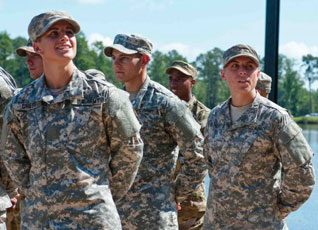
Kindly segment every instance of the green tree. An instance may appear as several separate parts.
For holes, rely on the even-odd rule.
[[[200,54],[197,58],[195,63],[198,71],[198,83],[199,81],[203,82],[197,85],[199,86],[195,88],[195,92],[198,96],[198,98],[210,108],[214,107],[221,102],[227,99],[230,94],[225,82],[222,82],[220,75],[220,71],[222,67],[223,57],[223,51],[218,48],[214,48],[214,49],[204,54]],[[205,90],[206,93],[200,92],[201,90]],[[205,88],[201,86],[205,84]]]
[[[184,57],[175,50],[172,50],[165,54],[159,51],[155,51],[152,55],[151,60],[151,62],[148,67],[148,73],[151,79],[159,83],[168,88],[168,77],[165,71],[171,65],[173,61],[178,60],[180,60],[187,61],[185,57]]]
[[[106,80],[112,83],[118,87],[122,87],[122,84],[117,81],[113,69],[112,64],[112,60],[104,55],[104,48],[105,48],[102,42],[101,41],[97,41],[93,43],[93,49],[96,53],[96,61],[95,59],[96,69],[97,69],[101,71],[105,74]]]
[[[298,116],[301,115],[300,105],[304,98],[302,98],[304,91],[303,92],[304,81],[302,81],[298,72],[293,69],[294,67],[294,61],[282,55],[281,58],[281,69],[279,79],[280,77],[280,83],[279,81],[280,86],[279,91],[280,89],[280,95],[278,99],[278,103],[283,107],[289,110],[294,116]]]

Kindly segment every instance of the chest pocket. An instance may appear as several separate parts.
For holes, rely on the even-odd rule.
[[[16,115],[16,117],[20,125],[21,129],[20,131],[24,141],[24,146],[28,152],[32,151],[32,149],[36,149],[36,146],[40,144],[42,142],[43,136],[42,136],[40,131],[41,121],[43,121],[43,113],[42,109],[41,102],[33,102],[35,103],[19,104],[13,104],[12,107]]]
[[[97,140],[101,130],[103,126],[102,117],[102,109],[101,102],[97,99],[93,100],[73,100],[66,110],[67,123],[66,125],[65,134],[70,141],[75,141],[78,143],[86,142],[93,138],[97,138],[94,140]]]

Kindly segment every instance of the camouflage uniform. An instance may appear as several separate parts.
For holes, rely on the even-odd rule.
[[[61,93],[54,97],[45,84],[45,74],[20,91],[18,95],[13,98],[6,111],[2,141],[6,146],[4,157],[5,164],[14,180],[23,191],[26,196],[22,213],[22,224],[21,229],[99,229],[121,229],[121,223],[113,200],[118,201],[124,196],[130,187],[137,172],[141,160],[143,144],[139,136],[140,125],[135,116],[128,98],[127,93],[100,79],[75,69],[71,81]]]
[[[312,151],[301,132],[301,130],[286,110],[273,103],[267,99],[262,97],[257,93],[251,107],[247,109],[237,121],[233,124],[231,120],[230,109],[230,99],[211,111],[205,133],[204,154],[208,164],[210,179],[210,187],[204,225],[204,230],[225,230],[242,229],[265,230],[276,230],[287,229],[285,218],[289,213],[298,209],[309,197],[314,186],[314,169],[311,163]]]
[[[186,200],[181,203],[181,210],[178,211],[178,216],[179,230],[197,230],[202,229],[204,219],[204,215],[206,208],[206,196],[205,185],[204,180],[196,189],[192,194],[188,196]],[[192,113],[194,118],[201,126],[201,131],[203,135],[204,131],[210,111],[204,104],[197,100],[195,96],[193,96],[189,102],[189,108]],[[183,162],[183,158],[179,156],[177,163],[176,170],[176,176],[180,171],[180,166],[181,166],[180,162]]]
[[[12,206],[9,196],[8,197],[7,192],[9,192],[11,197],[16,194],[15,186],[9,178],[9,177],[2,161],[0,158],[0,183],[1,181],[0,190],[0,230],[6,229],[5,221],[6,219],[6,209]],[[16,88],[16,84],[13,78],[4,69],[0,67],[0,130],[2,130],[3,115],[4,109],[7,104],[10,100],[13,95]],[[2,150],[2,145],[1,148]]]
[[[178,230],[175,189],[176,187],[176,194],[182,202],[191,191],[202,181],[206,174],[206,168],[202,152],[202,141],[199,126],[195,121],[183,102],[180,101],[173,93],[154,81],[147,77],[142,87],[135,98],[132,101],[133,106],[142,124],[141,132],[141,136],[144,142],[144,155],[137,175],[134,183],[131,189],[121,201],[117,205],[124,229],[131,230]],[[184,164],[175,184],[173,178],[178,156],[177,145],[180,149],[180,153],[184,156]]]

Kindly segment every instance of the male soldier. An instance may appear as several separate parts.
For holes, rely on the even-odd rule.
[[[27,56],[26,63],[28,67],[29,72],[32,79],[38,79],[43,73],[43,62],[41,56],[34,51],[31,40],[29,40],[26,46],[22,46],[17,49],[16,52],[19,56],[23,57]]]
[[[169,76],[169,86],[170,90],[182,100],[188,103],[190,109],[195,119],[201,126],[201,131],[203,135],[204,130],[210,110],[206,106],[196,99],[196,98],[192,93],[192,89],[195,84],[195,79],[197,72],[195,68],[191,65],[183,61],[174,61],[171,66],[167,68],[166,72]],[[204,180],[197,189],[190,195],[189,195],[185,201],[180,204],[181,208],[178,212],[178,216],[179,230],[197,230],[202,229],[204,213],[205,213],[206,205],[205,185]],[[179,173],[180,165],[182,161],[180,155],[177,162],[176,172],[176,176]]]
[[[16,201],[15,195],[17,195],[16,191],[16,187],[9,178],[8,174],[3,165],[2,159],[0,159],[0,183],[1,181],[0,190],[0,230],[6,229],[6,223],[5,225],[6,217],[6,210],[12,206],[12,204],[15,205]],[[2,130],[2,125],[4,108],[10,100],[13,95],[16,88],[16,84],[13,78],[4,69],[0,67],[0,130]],[[7,192],[9,192],[10,197],[12,197],[11,202]]]
[[[263,72],[260,72],[257,82],[255,90],[256,89],[258,91],[261,96],[268,98],[269,95],[271,90],[271,84],[272,80],[270,76]]]
[[[181,203],[193,189],[202,182],[206,174],[204,159],[202,154],[202,137],[200,131],[200,126],[196,123],[186,105],[171,92],[159,84],[151,80],[147,74],[147,65],[150,60],[152,45],[148,39],[135,35],[118,34],[115,38],[113,45],[106,47],[104,51],[106,56],[113,58],[113,68],[118,81],[125,83],[125,90],[130,93],[130,99],[137,114],[142,124],[141,135],[144,142],[144,156],[134,183],[131,189],[122,200],[116,204],[125,230],[177,230],[178,226],[175,193]],[[179,146],[180,152],[184,158],[184,163],[175,183],[173,176],[178,156],[177,146]]]
[[[291,115],[283,108],[277,105],[266,98],[259,95],[255,89],[258,76],[260,72],[258,56],[255,50],[251,46],[239,44],[232,47],[225,51],[223,55],[223,68],[221,72],[222,79],[226,81],[230,89],[231,97],[226,101],[212,110],[209,116],[205,134],[204,154],[208,165],[210,178],[210,186],[203,230],[223,230],[242,229],[265,230],[287,230],[286,218],[289,213],[298,209],[309,197],[314,186],[314,170],[311,160],[313,154],[299,127],[293,120]]]
[[[63,11],[51,11],[37,15],[31,20],[28,30],[29,36],[33,43],[34,50],[42,56],[44,72],[41,77],[22,89],[18,94],[14,96],[6,109],[1,141],[5,148],[2,155],[6,167],[10,175],[25,195],[21,224],[21,230],[95,229],[102,230],[122,230],[120,219],[114,203],[124,196],[132,184],[137,173],[142,156],[143,144],[139,133],[140,125],[135,115],[127,93],[107,82],[77,69],[73,62],[77,50],[76,35],[80,30],[80,26],[70,15]]]

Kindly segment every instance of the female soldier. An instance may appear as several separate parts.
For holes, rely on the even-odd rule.
[[[29,36],[33,43],[34,50],[42,57],[44,70],[44,74],[22,90],[18,95],[14,97],[6,111],[4,122],[5,127],[2,140],[6,147],[3,156],[6,165],[12,177],[26,195],[22,218],[21,229],[121,229],[120,220],[113,200],[119,200],[127,192],[133,181],[141,161],[143,144],[139,136],[140,126],[134,114],[127,95],[110,84],[98,78],[80,71],[75,67],[72,61],[76,54],[76,38],[74,34],[80,31],[79,24],[65,12],[59,11],[51,11],[35,16],[30,23],[28,30]]]

